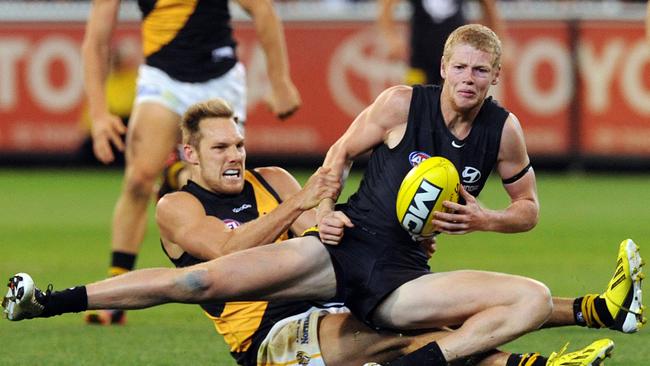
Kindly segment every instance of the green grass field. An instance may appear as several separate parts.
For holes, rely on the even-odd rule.
[[[435,271],[468,268],[502,271],[530,276],[545,282],[557,296],[571,297],[590,292],[601,292],[613,272],[618,242],[630,236],[642,247],[642,253],[650,258],[650,195],[648,175],[621,175],[538,174],[538,188],[542,207],[540,224],[530,233],[509,235],[489,233],[474,233],[466,236],[440,237],[438,250],[431,263]],[[119,190],[121,173],[116,171],[30,170],[0,170],[0,185],[4,192],[0,201],[0,279],[19,271],[28,271],[42,288],[50,282],[58,289],[104,278],[108,263],[109,249],[109,233],[113,204]],[[220,337],[196,306],[172,304],[151,309],[130,312],[127,326],[106,328],[85,326],[79,314],[14,323],[0,320],[0,365],[234,365]],[[598,338],[611,337],[616,343],[613,359],[606,365],[645,366],[650,365],[650,332],[646,329],[635,335],[624,335],[608,330],[591,330],[575,327],[538,331],[503,347],[512,351],[537,351],[547,354],[562,347],[566,341],[571,341],[570,350],[583,346]],[[137,267],[170,266],[160,249],[155,226],[151,220],[148,234]],[[491,180],[481,197],[488,207],[503,207],[507,202],[499,181]],[[354,186],[357,176],[353,174],[349,186]]]

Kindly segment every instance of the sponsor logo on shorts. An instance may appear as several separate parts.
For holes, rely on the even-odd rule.
[[[301,328],[301,333],[299,341],[300,344],[308,344],[309,342],[309,336],[310,318],[308,315],[304,320],[303,325]]]
[[[409,161],[410,163],[413,167],[418,165],[423,161],[431,157],[427,154],[423,152],[419,151],[414,151],[409,154]]]
[[[226,226],[231,229],[234,229],[242,225],[241,224],[241,223],[235,220],[231,219],[225,219],[223,221]]]

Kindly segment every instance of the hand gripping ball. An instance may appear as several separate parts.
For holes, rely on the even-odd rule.
[[[459,175],[453,163],[444,157],[429,157],[410,170],[403,180],[399,189],[396,202],[397,217],[401,225],[415,238],[429,237],[434,235],[434,229],[431,223],[433,212],[438,211],[447,212],[448,210],[442,206],[443,201],[458,202],[460,186]]]

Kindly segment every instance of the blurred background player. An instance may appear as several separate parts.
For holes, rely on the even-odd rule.
[[[121,41],[111,48],[109,71],[105,81],[105,95],[109,113],[120,118],[126,127],[131,114],[136,91],[136,83],[138,68],[141,62],[141,53],[134,41]],[[87,102],[84,107],[80,123],[80,127],[87,136],[83,141],[77,153],[79,163],[86,165],[102,164],[95,155],[93,149],[93,140],[91,135],[92,123],[90,117]],[[114,158],[110,165],[123,166],[124,162],[124,153],[111,145],[112,154]]]
[[[115,158],[111,145],[125,153],[126,166],[122,189],[114,210],[111,243],[112,253],[109,275],[113,276],[132,269],[145,234],[147,206],[155,184],[178,140],[179,134],[178,121],[188,106],[198,101],[221,96],[232,105],[238,117],[244,122],[246,115],[246,93],[245,70],[236,55],[236,43],[233,39],[228,1],[200,0],[192,3],[183,0],[138,2],[143,15],[142,28],[143,52],[145,59],[138,72],[137,91],[128,131],[120,118],[109,112],[105,90],[105,80],[109,70],[110,42],[117,23],[120,0],[95,0],[92,5],[83,45],[84,79],[90,117],[92,121],[93,150],[97,159],[104,163],[111,163]],[[280,118],[287,118],[301,105],[300,95],[291,80],[282,25],[270,0],[239,0],[239,4],[251,17],[264,52],[272,94],[269,100],[272,111]],[[124,312],[87,313],[87,322],[103,324],[124,323]],[[126,144],[121,138],[126,132]]]
[[[440,65],[444,43],[451,32],[467,22],[462,0],[409,0],[412,9],[412,13],[409,21],[409,45],[407,46],[395,21],[395,9],[400,0],[379,0],[378,26],[387,46],[389,59],[398,60],[408,60],[409,66],[404,82],[409,85],[422,84],[440,84],[442,80],[440,74]],[[505,37],[506,27],[496,6],[496,0],[480,0],[483,18],[483,23],[495,31],[501,38]]]

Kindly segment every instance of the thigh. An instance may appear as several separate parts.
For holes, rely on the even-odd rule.
[[[430,274],[411,281],[403,285],[388,296],[377,308],[373,316],[377,325],[390,328],[405,329],[419,329],[450,326],[461,324],[471,316],[491,307],[511,304],[519,299],[527,293],[539,290],[544,286],[536,281],[524,277],[492,272],[465,270]]]
[[[320,320],[318,331],[320,342],[320,347],[323,358],[328,365],[348,366],[357,366],[370,362],[382,363],[394,360],[406,354],[413,352],[431,342],[440,338],[449,332],[444,330],[434,330],[412,334],[405,334],[389,331],[380,331],[374,330],[364,324],[349,313],[338,313],[324,315]]]
[[[135,169],[140,173],[148,175],[158,175],[162,170],[170,152],[174,149],[180,137],[180,131],[179,124],[180,116],[162,104],[150,101],[140,103],[134,106],[133,112],[129,123],[127,136],[126,155],[127,164],[131,169]]]
[[[194,269],[205,269],[207,277],[206,300],[228,301],[249,300],[328,300],[336,294],[336,281],[332,263],[326,250],[321,242],[316,237],[302,237],[285,241],[279,244],[262,246],[234,253],[188,268],[190,272]]]

